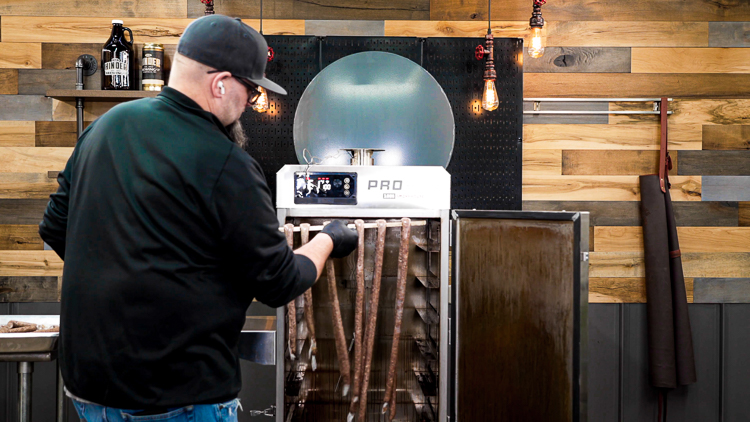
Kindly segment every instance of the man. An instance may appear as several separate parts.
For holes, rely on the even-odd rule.
[[[292,252],[280,231],[261,167],[230,138],[241,136],[238,118],[258,97],[257,86],[285,95],[284,89],[264,77],[268,46],[262,36],[238,20],[215,14],[192,22],[180,40],[168,87],[157,97],[118,105],[90,125],[83,133],[59,180],[60,188],[51,198],[40,226],[40,236],[65,260],[62,296],[60,360],[66,388],[82,418],[90,422],[131,420],[190,421],[236,421],[237,395],[241,387],[237,345],[247,308],[254,298],[272,307],[282,306],[309,288],[319,276],[327,258],[347,256],[356,246],[358,236],[340,221],[332,222],[306,246]]]

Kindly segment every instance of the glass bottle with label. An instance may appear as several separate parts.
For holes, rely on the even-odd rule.
[[[112,20],[112,34],[103,47],[101,60],[102,76],[102,90],[126,90],[137,89],[135,70],[135,64],[132,31],[128,28],[123,26],[123,21],[119,20]],[[125,39],[125,31],[128,32],[130,40]]]

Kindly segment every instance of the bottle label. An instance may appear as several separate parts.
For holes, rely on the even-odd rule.
[[[113,58],[111,61],[104,63],[104,71],[105,75],[110,76],[122,76],[127,77],[129,74],[129,69],[127,57],[125,60],[121,60],[118,58]]]

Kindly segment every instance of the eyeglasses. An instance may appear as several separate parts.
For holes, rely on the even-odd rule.
[[[240,84],[247,88],[248,92],[248,98],[247,105],[251,106],[255,104],[262,94],[258,88],[259,86],[243,78],[232,75]],[[218,70],[207,71],[208,74],[223,72]]]

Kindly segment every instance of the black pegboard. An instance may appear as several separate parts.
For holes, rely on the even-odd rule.
[[[261,164],[274,196],[276,172],[285,164],[297,164],[293,138],[293,126],[296,107],[305,89],[322,68],[347,55],[365,51],[383,51],[400,55],[422,65],[441,85],[452,105],[456,129],[456,140],[448,171],[452,177],[451,207],[470,209],[521,209],[521,176],[522,156],[521,141],[522,119],[522,70],[521,63],[522,41],[518,39],[495,39],[495,65],[498,78],[496,82],[501,106],[492,112],[481,111],[483,61],[474,59],[474,48],[484,42],[484,38],[432,38],[424,39],[401,37],[340,37],[266,36],[268,43],[275,51],[275,58],[267,67],[266,76],[282,85],[288,92],[287,96],[271,95],[271,110],[263,115],[249,110],[241,118],[250,142],[246,150]]]

